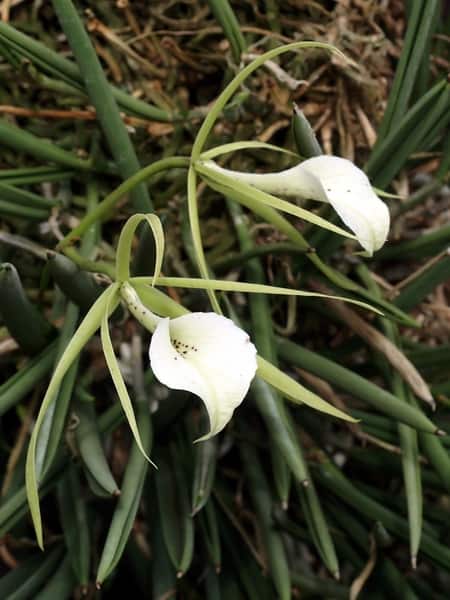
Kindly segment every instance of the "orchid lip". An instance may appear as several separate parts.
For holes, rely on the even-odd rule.
[[[205,405],[210,421],[210,432],[200,439],[207,439],[221,431],[232,417],[234,411],[241,403],[246,395],[257,368],[256,351],[247,334],[229,319],[214,313],[191,313],[174,319],[161,319],[153,334],[149,351],[151,366],[156,378],[162,383],[170,388],[192,392],[201,398]]]

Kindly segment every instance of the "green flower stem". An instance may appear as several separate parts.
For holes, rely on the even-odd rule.
[[[191,165],[189,168],[187,176],[187,203],[189,222],[195,257],[200,275],[204,279],[209,279],[209,269],[207,264],[202,242],[197,197],[197,173],[195,168]],[[215,294],[214,290],[208,290],[207,293],[213,309],[216,313],[221,314],[221,310],[219,302]]]
[[[116,269],[113,265],[104,261],[97,261],[84,258],[75,248],[65,247],[63,250],[64,254],[74,262],[82,270],[94,273],[101,273],[115,280]]]
[[[103,219],[113,210],[119,201],[137,185],[149,179],[153,176],[166,170],[174,168],[188,168],[190,163],[190,159],[186,157],[170,157],[155,162],[139,171],[130,177],[117,188],[102,200],[97,207],[83,218],[79,225],[72,230],[57,246],[57,250],[65,248],[71,241],[80,236],[94,223]]]
[[[273,49],[263,54],[239,72],[221,93],[204,120],[198,132],[192,148],[191,154],[192,166],[200,160],[202,150],[211,131],[222,110],[247,77],[268,60],[272,59],[286,52],[310,48],[320,48],[336,54],[345,59],[345,55],[330,44],[315,42],[297,42]],[[188,203],[189,217],[198,268],[202,277],[208,279],[209,274],[204,251],[201,239],[196,192],[196,176],[195,167],[193,166],[189,169],[188,178]],[[208,295],[215,311],[220,313],[220,307],[214,292],[208,290]],[[308,248],[306,241],[304,248]],[[231,196],[226,191],[225,195]],[[238,201],[241,194],[238,194]]]
[[[128,282],[123,282],[120,288],[120,293],[128,308],[131,313],[147,330],[154,332],[158,324],[161,319],[148,309],[141,301],[136,291]]]

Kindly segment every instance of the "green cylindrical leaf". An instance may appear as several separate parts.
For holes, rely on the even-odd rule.
[[[320,355],[289,341],[279,339],[277,342],[281,357],[290,363],[310,371],[329,382],[334,384],[351,394],[370,404],[382,412],[416,429],[430,433],[436,433],[438,429],[422,412],[400,400],[392,394],[346,368]]]
[[[13,593],[40,568],[45,561],[45,557],[41,554],[40,554],[25,558],[17,567],[11,570],[0,578],[0,598],[9,598],[9,595]]]
[[[63,553],[63,546],[58,546],[48,553],[37,569],[32,571],[27,579],[21,580],[19,586],[7,596],[8,600],[28,600],[35,597],[38,591],[48,580],[61,560]]]
[[[404,425],[399,425],[399,435],[402,451],[403,478],[404,478],[408,512],[408,518],[410,533],[410,547],[411,559],[413,566],[415,566],[419,549],[422,530],[423,501],[418,447],[417,432],[409,427]]]
[[[201,443],[196,445],[194,452],[194,474],[192,488],[192,515],[198,513],[208,502],[214,482],[216,467],[218,448],[217,438],[213,437]]]
[[[164,538],[162,528],[162,520],[157,506],[153,507],[154,513],[152,521],[151,537],[152,547],[154,552],[151,564],[152,574],[152,598],[160,600],[176,595],[176,585],[177,581],[176,572],[170,559]]]
[[[24,152],[36,158],[41,161],[45,160],[51,162],[64,166],[72,168],[78,171],[88,171],[93,169],[90,161],[78,158],[77,156],[60,148],[56,145],[32,134],[21,128],[11,125],[4,120],[0,120],[0,143],[19,152]]]
[[[230,44],[232,51],[234,60],[238,65],[241,59],[241,54],[246,51],[247,45],[241,31],[238,21],[228,0],[208,0],[208,4],[212,13],[222,28]]]
[[[185,478],[180,457],[175,456],[175,446],[171,447],[171,461],[169,461],[169,456],[158,458],[159,469],[155,476],[157,495],[164,539],[171,560],[177,572],[178,577],[182,576],[190,566],[193,556],[194,533],[193,520],[191,514],[190,500],[187,492]]]
[[[271,577],[280,600],[289,600],[291,596],[291,584],[289,568],[287,559],[279,532],[275,528],[271,518],[272,506],[272,500],[267,482],[256,452],[247,444],[240,444],[240,451],[248,481],[248,489],[257,515],[263,541],[267,555]]]
[[[450,459],[449,452],[443,446],[440,440],[434,436],[422,433],[419,436],[420,447],[421,447],[426,457],[435,471],[447,492],[450,493]]]
[[[82,493],[78,471],[74,468],[70,468],[61,479],[58,485],[58,495],[60,516],[64,537],[68,552],[68,561],[71,568],[76,575],[78,584],[85,589],[89,581],[91,556],[89,523],[88,520],[86,499]]]
[[[7,217],[16,217],[28,220],[37,220],[42,221],[47,219],[49,215],[49,211],[44,209],[20,205],[21,204],[15,204],[1,199],[0,195],[0,215]]]
[[[16,269],[12,264],[4,263],[0,267],[0,313],[8,330],[25,352],[33,354],[43,349],[48,343],[53,331],[52,327],[26,296]]]
[[[41,591],[32,600],[68,600],[73,597],[72,594],[74,591],[75,583],[75,578],[69,558],[67,557],[62,562]]]
[[[394,303],[403,310],[408,311],[416,306],[441,283],[448,281],[450,272],[450,257],[446,256],[432,265],[417,277],[408,285],[404,287],[399,295],[395,298]]]
[[[69,0],[53,0],[53,5],[60,22],[76,60],[90,100],[93,104],[103,132],[107,140],[111,153],[115,159],[119,172],[124,179],[129,177],[140,169],[139,163],[117,105],[98,58],[74,4]],[[131,192],[132,203],[135,210],[145,212],[152,210],[152,204],[146,187],[142,183]]]
[[[78,305],[83,312],[87,312],[92,305],[102,293],[102,287],[97,283],[92,275],[80,269],[73,261],[61,254],[52,254],[49,254],[48,261],[50,272],[57,284],[66,296],[73,302]]]
[[[119,494],[119,489],[112,474],[104,453],[103,447],[97,422],[97,417],[94,407],[91,403],[83,402],[78,402],[75,409],[75,412],[78,418],[78,424],[75,431],[75,435],[80,455],[84,468],[103,493],[110,496]]]
[[[333,541],[313,482],[311,480],[306,487],[297,484],[297,489],[303,509],[305,519],[316,547],[325,565],[331,574],[337,579],[339,579],[339,565]]]
[[[378,142],[373,150],[367,163],[365,169],[370,178],[376,175],[382,168],[388,157],[402,142],[414,127],[430,110],[435,104],[437,99],[445,87],[445,81],[439,81],[402,116],[385,137],[378,137]]]
[[[121,557],[132,528],[140,504],[143,487],[149,464],[135,440],[132,447],[122,484],[121,493],[108,532],[99,563],[96,579],[97,583],[102,583],[115,568]],[[138,403],[137,407],[142,443],[146,453],[150,452],[152,441],[152,430],[149,410],[146,404]]]
[[[14,204],[14,203],[38,209],[42,209],[46,212],[50,209],[58,204],[59,201],[38,195],[34,193],[8,184],[7,180],[4,182],[0,181],[0,199],[5,200]]]
[[[406,520],[359,490],[342,474],[328,461],[315,466],[314,473],[320,483],[343,501],[368,518],[381,521],[388,531],[406,540],[409,538],[409,529]],[[421,550],[441,566],[446,569],[450,568],[450,552],[448,548],[438,542],[425,531],[422,536]]]
[[[424,50],[427,46],[429,38],[432,32],[432,27],[437,4],[437,0],[414,0],[408,21],[408,26],[400,60],[398,64],[387,107],[380,128],[380,138],[386,135],[393,123],[404,114],[407,108],[421,62]]]
[[[6,412],[13,406],[20,402],[52,368],[56,351],[57,342],[53,342],[39,354],[34,357],[23,367],[19,371],[0,386],[0,416]]]
[[[222,556],[221,544],[217,518],[216,514],[215,505],[211,499],[206,504],[205,508],[197,517],[203,537],[203,541],[205,545],[211,561],[216,571],[219,572],[221,568]]]
[[[0,21],[0,39],[6,44],[13,47],[20,56],[27,58],[51,75],[59,77],[79,89],[83,89],[82,82],[82,77],[76,64],[31,37],[24,34],[5,22]],[[133,97],[117,87],[111,86],[112,93],[122,108],[136,115],[153,120],[170,121],[172,117],[168,112]]]

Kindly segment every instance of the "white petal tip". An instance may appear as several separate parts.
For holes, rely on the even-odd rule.
[[[349,160],[334,156],[317,156],[302,162],[300,167],[316,177],[320,181],[327,200],[334,208],[342,220],[355,234],[362,247],[372,256],[375,251],[381,248],[386,241],[390,225],[390,217],[388,207],[375,193],[366,174]]]
[[[208,440],[215,436],[219,432],[214,432],[210,431],[210,432],[194,440],[193,443],[196,444],[207,441]]]

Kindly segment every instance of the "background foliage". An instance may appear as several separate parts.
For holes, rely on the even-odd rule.
[[[3,474],[0,509],[0,598],[112,597],[120,591],[142,598],[320,598],[445,598],[449,585],[450,555],[448,537],[450,477],[449,436],[435,436],[434,429],[448,430],[449,383],[449,172],[448,3],[434,0],[245,2],[76,2],[77,14],[70,0],[47,3],[3,1],[0,28],[1,81],[0,260],[1,461]],[[388,319],[326,301],[231,294],[221,300],[251,334],[260,354],[278,364],[323,398],[361,419],[355,426],[342,423],[304,408],[288,406],[269,386],[259,379],[222,436],[194,446],[191,441],[207,428],[199,402],[188,394],[168,390],[154,381],[147,359],[148,335],[122,310],[113,315],[111,333],[137,412],[142,437],[159,469],[152,469],[131,441],[96,336],[63,380],[39,445],[46,476],[41,487],[46,553],[38,551],[29,519],[24,486],[24,461],[30,430],[54,363],[108,279],[120,228],[132,212],[155,210],[163,221],[167,244],[164,273],[197,277],[187,217],[185,172],[180,166],[139,186],[102,221],[95,222],[80,241],[87,269],[79,269],[66,255],[47,252],[125,178],[159,159],[189,155],[196,132],[216,97],[240,67],[262,51],[296,40],[330,41],[354,61],[350,64],[319,50],[288,54],[256,72],[228,104],[209,141],[210,146],[247,139],[275,143],[307,157],[321,151],[347,157],[365,168],[375,186],[398,195],[388,200],[393,220],[390,242],[369,261],[354,255],[355,246],[333,234],[291,219],[320,258],[343,275],[344,292],[363,299],[380,297]],[[278,229],[200,184],[200,222],[209,267],[220,277],[340,293]],[[228,158],[227,166],[242,170],[282,170],[290,156],[251,149]],[[135,249],[134,273],[151,274],[154,262],[151,238],[143,235]],[[170,296],[191,310],[210,310],[205,292],[167,289]],[[101,62],[95,64],[86,31]],[[311,122],[317,141],[302,120]],[[326,206],[319,214],[334,218]],[[302,112],[292,116],[293,101]],[[430,391],[437,407],[432,413]]]

